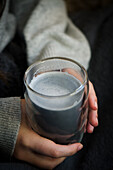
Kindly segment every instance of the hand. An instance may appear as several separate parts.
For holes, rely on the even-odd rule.
[[[28,123],[26,115],[25,104],[25,99],[21,100],[22,116],[21,124],[17,140],[14,152],[14,156],[18,159],[28,162],[37,166],[41,168],[48,169],[52,169],[65,160],[66,157],[74,154],[78,151],[83,148],[82,144],[78,143],[67,145],[62,145],[56,144],[52,141],[40,136],[32,130]]]
[[[89,106],[89,112],[87,124],[86,129],[88,133],[92,133],[94,129],[94,127],[98,126],[98,115],[97,111],[98,111],[97,99],[95,91],[92,83],[89,81],[89,94],[88,98]]]
[[[94,129],[94,127],[98,126],[98,112],[97,114],[98,110],[98,107],[96,94],[92,83],[89,81],[89,93],[88,97],[89,109],[88,120],[86,122],[86,129],[85,131],[89,132],[87,133],[92,133]],[[80,77],[77,72],[73,69],[69,68],[67,68],[62,70],[64,72],[69,72],[67,73],[71,74],[77,78],[78,76],[80,80]]]

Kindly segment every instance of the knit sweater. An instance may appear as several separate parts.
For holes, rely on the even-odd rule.
[[[60,0],[39,0],[41,1],[35,0],[10,0],[12,1],[7,0],[5,6],[4,10],[0,19],[0,53],[12,39],[14,36],[16,28],[17,26],[24,33],[27,45],[28,61],[29,65],[38,60],[43,58],[55,56],[68,57],[81,63],[87,70],[90,57],[90,50],[89,45],[85,37],[82,33],[77,27],[73,25],[70,19],[68,18],[64,1]],[[20,97],[14,98],[1,98],[0,101],[0,149],[5,156],[9,158],[12,156],[14,149],[19,129],[20,126],[21,116]]]

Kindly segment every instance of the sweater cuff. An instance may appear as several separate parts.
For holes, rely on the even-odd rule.
[[[21,113],[20,98],[18,97],[13,97],[9,98],[0,98],[0,151],[3,156],[3,158],[8,159],[12,156],[15,146],[19,129],[20,125],[21,117]]]

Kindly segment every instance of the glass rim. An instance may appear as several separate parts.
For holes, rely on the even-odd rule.
[[[77,94],[84,88],[88,81],[88,75],[86,70],[81,64],[76,61],[75,61],[72,59],[71,59],[64,57],[48,57],[50,58],[45,58],[41,60],[35,62],[29,66],[25,72],[24,77],[24,81],[25,87],[26,85],[28,89],[37,95],[42,97],[49,98],[57,98],[61,97],[59,98],[73,96]],[[62,60],[69,61],[76,64],[77,65],[84,71],[85,75],[85,77],[83,83],[81,83],[81,85],[75,90],[74,91],[64,95],[55,96],[45,95],[36,91],[31,88],[27,82],[27,76],[29,72],[32,68],[38,64],[42,63],[49,60],[55,60],[53,59]]]

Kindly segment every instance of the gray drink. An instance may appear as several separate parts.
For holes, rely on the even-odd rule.
[[[29,82],[29,88],[31,89],[26,90],[25,96],[26,102],[26,107],[29,120],[32,128],[39,134],[56,142],[56,143],[65,144],[76,142],[80,142],[82,138],[84,131],[85,123],[87,116],[87,109],[86,104],[84,108],[83,107],[85,96],[85,91],[84,93],[85,88],[82,84],[80,80],[78,78],[78,76],[74,76],[73,74],[68,73],[68,71],[61,71],[64,70],[70,70],[67,68],[60,70],[56,70],[41,72],[37,74],[37,69],[32,76],[31,80]]]

